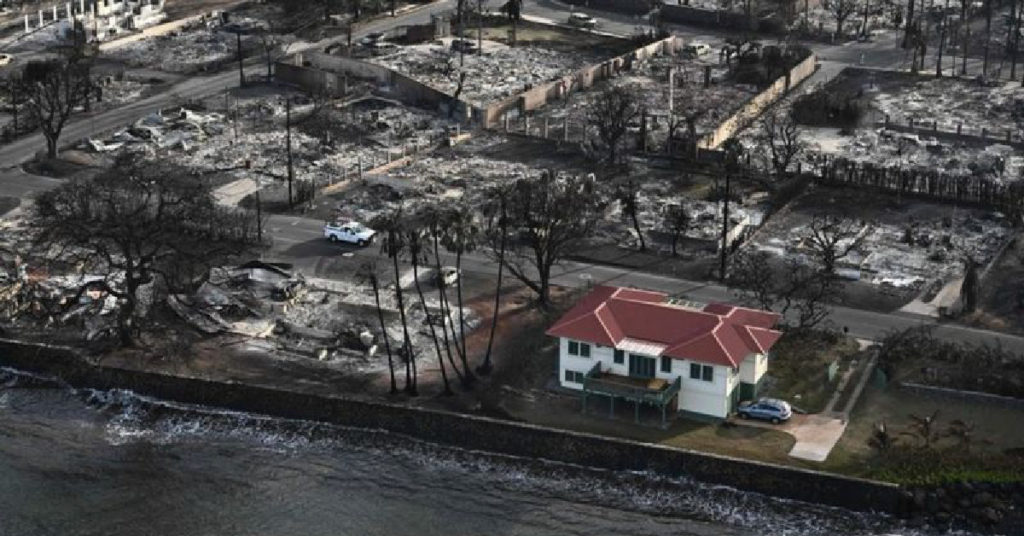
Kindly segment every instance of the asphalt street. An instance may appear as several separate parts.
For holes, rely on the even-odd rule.
[[[268,226],[274,244],[265,257],[292,263],[307,273],[328,277],[343,277],[355,271],[360,262],[379,253],[374,246],[365,249],[329,244],[322,236],[323,222],[295,216],[271,216]],[[94,134],[120,128],[149,113],[188,99],[214,94],[238,85],[238,72],[232,70],[223,73],[186,79],[168,91],[117,109],[74,119],[65,129],[62,138],[66,146]],[[553,283],[570,286],[606,283],[654,289],[704,302],[731,301],[735,295],[727,288],[716,284],[688,281],[617,267],[567,261],[555,269]],[[838,327],[848,329],[851,335],[867,339],[876,339],[891,331],[924,324],[935,324],[936,335],[950,340],[996,344],[1024,354],[1024,338],[901,314],[888,314],[834,306],[830,319]],[[60,180],[27,175],[19,167],[46,145],[41,135],[33,135],[0,147],[0,194],[27,199],[34,193],[60,184]],[[906,59],[904,51],[898,48],[898,35],[892,32],[871,42],[836,45],[811,44],[812,48],[822,61],[881,68],[898,68]],[[452,10],[454,0],[443,0],[408,13],[367,23],[354,32],[354,37],[403,25],[429,21],[431,14]],[[645,19],[584,9],[601,20],[601,31],[627,35],[645,23]],[[570,11],[567,5],[548,0],[526,3],[525,14],[562,23]],[[713,45],[721,43],[727,35],[702,28],[672,26],[673,33]],[[479,253],[464,258],[463,269],[466,274],[493,275],[497,266]],[[297,46],[291,52],[325,47],[341,37]],[[250,67],[255,74],[263,70],[254,59]],[[495,10],[500,3],[494,0],[484,6]],[[444,264],[452,264],[454,259],[446,258]]]

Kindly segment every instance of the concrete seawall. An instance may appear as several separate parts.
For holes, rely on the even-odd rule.
[[[649,471],[670,477],[686,476],[702,481],[774,496],[865,511],[898,512],[901,506],[900,488],[896,485],[774,465],[638,442],[436,410],[417,408],[383,402],[370,402],[341,397],[324,397],[245,384],[213,382],[197,379],[95,365],[72,349],[0,339],[0,365],[27,371],[58,376],[73,387],[103,389],[129,389],[139,394],[177,402],[205,405],[284,418],[310,420],[404,434],[419,439],[469,449],[569,463],[613,470]]]

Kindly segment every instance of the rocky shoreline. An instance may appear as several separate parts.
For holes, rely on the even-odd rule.
[[[904,487],[901,497],[901,515],[907,519],[907,524],[912,527],[957,528],[996,534],[1024,534],[1024,482],[986,483],[957,482],[943,485]]]

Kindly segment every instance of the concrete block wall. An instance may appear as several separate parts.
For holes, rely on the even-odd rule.
[[[604,436],[588,434],[478,416],[333,395],[290,391],[252,384],[226,383],[97,365],[70,348],[25,343],[0,338],[0,366],[56,376],[74,388],[127,389],[139,394],[169,401],[211,406],[287,419],[300,419],[399,433],[417,439],[481,451],[574,464],[617,471],[647,471],[670,477],[685,477],[773,496],[866,511],[899,512],[905,507],[897,485]]]
[[[569,75],[536,87],[504,100],[486,107],[482,111],[482,123],[484,127],[498,126],[505,114],[510,112],[525,113],[542,107],[553,100],[564,97],[562,88],[572,91],[586,89],[620,71],[629,70],[635,61],[640,61],[659,54],[676,51],[680,45],[677,38],[672,36],[598,64],[585,67]]]
[[[713,130],[701,136],[697,144],[699,149],[715,149],[739,131],[747,126],[760,115],[768,107],[805,79],[814,74],[816,63],[816,56],[812,54],[792,68],[789,73],[781,77],[766,89],[749,100],[738,110]]]

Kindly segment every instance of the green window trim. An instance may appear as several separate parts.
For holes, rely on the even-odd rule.
[[[579,356],[579,343],[575,341],[568,341],[568,347],[567,351],[569,355]]]
[[[579,355],[582,357],[591,357],[591,349],[590,344],[581,342],[579,345],[579,351],[580,351]]]
[[[661,356],[661,364],[660,368],[662,373],[671,373],[672,369],[672,358],[668,356]]]
[[[625,359],[625,352],[622,350],[614,349],[613,359],[615,364],[623,364]]]

